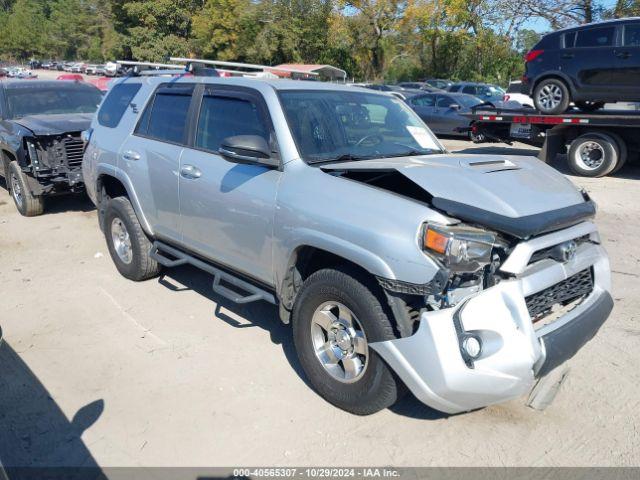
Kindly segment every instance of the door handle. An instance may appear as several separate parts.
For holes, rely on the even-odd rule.
[[[570,59],[574,58],[574,54],[568,53],[566,53],[562,55],[561,58],[566,59]]]
[[[123,159],[131,161],[136,161],[140,159],[141,158],[140,154],[134,151],[130,150],[123,152],[122,157]]]
[[[189,179],[197,179],[201,177],[202,173],[198,168],[192,165],[186,164],[181,169],[180,173],[182,177]]]
[[[626,51],[624,52],[618,52],[615,54],[618,58],[625,59],[629,58],[631,55],[631,53]]]

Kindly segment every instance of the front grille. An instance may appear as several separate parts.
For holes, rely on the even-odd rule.
[[[541,260],[548,259],[556,259],[555,253],[557,249],[561,244],[557,244],[537,251],[533,253],[528,263],[530,265]],[[591,241],[589,235],[585,235],[574,239],[575,243],[579,246],[586,242]]]
[[[554,285],[527,297],[525,299],[528,310],[533,322],[537,322],[553,312],[554,307],[563,306],[588,295],[593,289],[593,273],[591,267],[578,273]]]
[[[64,141],[65,150],[67,159],[67,163],[69,167],[77,166],[81,165],[83,157],[84,149],[84,145],[83,141],[79,138],[73,137],[67,137]]]

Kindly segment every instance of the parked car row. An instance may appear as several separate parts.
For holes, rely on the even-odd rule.
[[[108,62],[104,64],[93,64],[85,62],[61,62],[50,60],[46,61],[32,60],[30,63],[30,68],[35,69],[41,68],[44,69],[62,71],[70,73],[115,77],[123,74],[123,72],[116,62]]]

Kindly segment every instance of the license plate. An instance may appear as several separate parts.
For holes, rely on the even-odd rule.
[[[516,138],[530,138],[532,131],[531,124],[517,124],[515,123],[510,125],[510,136]]]

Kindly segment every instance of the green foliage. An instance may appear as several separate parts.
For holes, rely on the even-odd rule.
[[[390,82],[430,77],[488,81],[504,84],[522,73],[522,55],[540,38],[537,33],[519,26],[532,15],[551,22],[567,23],[567,6],[575,5],[578,10],[601,11],[601,7],[589,0],[543,0],[557,3],[557,11],[546,7],[543,13],[536,13],[540,0],[0,0],[0,55],[4,58],[27,59],[31,57],[86,60],[96,62],[119,58],[166,62],[169,56],[191,56],[269,64],[290,63],[327,63],[343,68],[353,79]],[[620,0],[605,16],[640,14],[640,0]]]

